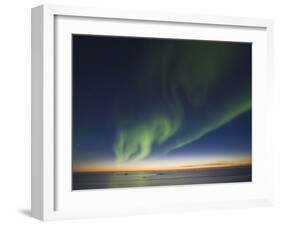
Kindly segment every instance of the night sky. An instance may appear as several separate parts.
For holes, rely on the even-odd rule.
[[[165,39],[101,36],[79,35],[73,35],[72,42],[73,81],[72,85],[73,97],[72,102],[73,124],[72,128],[73,140],[73,161],[74,167],[79,165],[112,164],[127,164],[143,162],[159,162],[165,164],[173,161],[183,163],[197,159],[201,161],[251,159],[251,43],[242,43]]]

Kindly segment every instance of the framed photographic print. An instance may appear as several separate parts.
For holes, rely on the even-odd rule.
[[[45,5],[32,9],[32,216],[44,220],[133,214],[194,209],[268,205],[272,202],[272,180],[269,176],[272,172],[272,154],[266,141],[266,121],[272,73],[272,21],[263,19],[163,14],[144,12],[128,12]]]

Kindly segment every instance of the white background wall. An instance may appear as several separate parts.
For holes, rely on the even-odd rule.
[[[42,223],[29,216],[30,200],[30,72],[30,8],[43,3],[50,3],[74,5],[106,7],[119,9],[124,8],[129,9],[161,11],[166,12],[180,12],[196,14],[224,15],[271,18],[275,20],[275,103],[270,122],[270,140],[275,153],[275,178],[276,202],[274,207],[266,208],[202,211],[173,214],[124,217],[104,219],[52,222],[48,224],[59,225],[112,225],[116,226],[137,225],[234,225],[281,225],[281,153],[281,146],[278,142],[281,138],[281,119],[281,86],[280,71],[281,56],[280,52],[281,40],[281,6],[278,0],[257,0],[253,1],[247,0],[191,0],[171,0],[167,1],[163,0],[82,0],[78,1],[70,0],[43,1],[27,0],[2,0],[0,11],[0,76],[1,80],[0,85],[0,181],[0,225],[37,225]]]

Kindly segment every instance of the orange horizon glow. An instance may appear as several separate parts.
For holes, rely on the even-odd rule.
[[[251,160],[247,159],[240,159],[242,160],[226,161],[220,161],[206,162],[190,164],[182,165],[184,164],[178,165],[170,165],[148,164],[150,163],[142,164],[134,163],[136,164],[109,164],[111,165],[104,163],[105,164],[98,163],[100,164],[77,164],[73,166],[73,172],[79,173],[80,172],[133,172],[156,171],[179,170],[190,170],[197,169],[220,168],[229,167],[244,166],[251,165]]]

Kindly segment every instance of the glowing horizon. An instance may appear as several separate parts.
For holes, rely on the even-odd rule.
[[[116,163],[100,162],[96,163],[78,164],[73,164],[73,172],[121,172],[119,171],[126,172],[130,172],[151,171],[184,170],[198,169],[215,168],[231,167],[240,166],[251,165],[251,158],[240,158],[242,159],[225,160],[211,161],[185,162],[181,162],[181,164],[171,163],[173,164],[165,163],[149,162],[151,163],[145,162],[137,162],[124,164]]]

